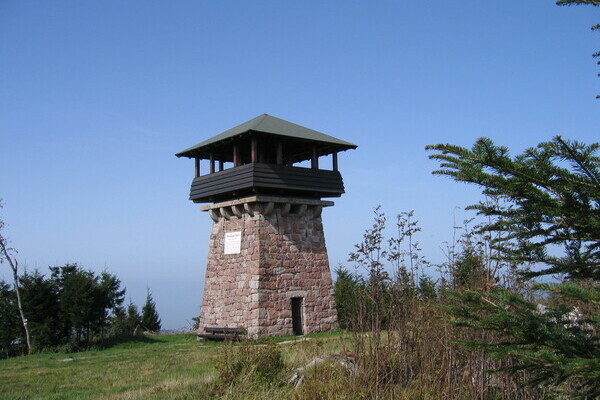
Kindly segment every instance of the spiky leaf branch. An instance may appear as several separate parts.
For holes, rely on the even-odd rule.
[[[600,327],[600,173],[599,144],[586,145],[557,138],[529,149],[519,156],[511,157],[506,147],[496,146],[490,139],[480,138],[471,149],[450,145],[434,145],[427,148],[438,152],[429,157],[440,162],[440,168],[433,173],[449,176],[457,181],[478,184],[485,194],[500,201],[482,202],[469,207],[492,219],[481,227],[482,232],[500,232],[493,242],[500,258],[516,265],[533,264],[539,268],[534,272],[522,273],[523,278],[560,273],[568,279],[565,283],[538,283],[534,288],[551,294],[558,301],[558,307],[537,306],[524,299],[522,295],[498,288],[490,292],[463,291],[455,293],[455,304],[448,308],[456,324],[476,329],[496,331],[505,337],[500,343],[470,342],[472,346],[484,347],[495,357],[514,360],[505,372],[529,371],[531,385],[545,384],[565,388],[568,398],[592,399],[600,397],[600,345],[598,334]],[[587,279],[586,286],[573,281]],[[584,308],[572,307],[577,303]]]
[[[442,145],[428,146],[427,149],[440,152],[429,157],[440,161],[440,167],[434,174],[448,175],[458,181],[474,183],[482,187],[484,194],[500,199],[504,206],[482,202],[468,207],[495,219],[483,227],[484,231],[506,232],[507,235],[498,237],[493,244],[503,255],[504,259],[519,263],[534,263],[544,268],[528,272],[528,276],[555,274],[564,274],[569,278],[587,278],[600,279],[600,159],[597,154],[600,144],[585,145],[577,142],[568,142],[557,136],[553,141],[542,143],[514,158],[510,156],[507,148],[495,145],[490,139],[484,138],[478,140],[471,150],[453,145]],[[563,255],[556,255],[555,246],[562,246],[565,250]]]

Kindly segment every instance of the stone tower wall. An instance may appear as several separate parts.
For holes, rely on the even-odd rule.
[[[203,327],[228,327],[245,328],[251,337],[292,334],[291,298],[303,297],[303,329],[305,333],[329,330],[337,327],[337,319],[333,297],[333,289],[323,231],[320,205],[280,203],[248,203],[242,206],[234,206],[230,209],[220,208],[217,212],[210,210],[214,222],[211,234],[199,330],[203,334]],[[242,232],[240,254],[224,254],[224,237],[226,232]]]

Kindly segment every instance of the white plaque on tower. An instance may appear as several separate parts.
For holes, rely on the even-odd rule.
[[[224,239],[224,254],[239,254],[241,250],[241,231],[236,232],[226,232]]]

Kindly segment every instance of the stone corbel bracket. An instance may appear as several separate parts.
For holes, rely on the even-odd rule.
[[[305,215],[310,215],[315,218],[321,216],[323,207],[333,206],[335,202],[313,199],[289,197],[268,196],[257,195],[244,198],[217,203],[200,207],[201,211],[207,212],[212,220],[216,223],[222,218],[229,220],[233,218],[241,218],[246,214],[252,217],[258,215],[269,216],[277,212],[283,217],[290,215],[302,216]]]

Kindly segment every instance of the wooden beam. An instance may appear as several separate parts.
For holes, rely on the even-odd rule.
[[[338,152],[333,152],[332,154],[332,158],[333,160],[332,162],[333,166],[333,171],[338,171]]]
[[[251,162],[254,163],[258,162],[258,141],[256,137],[253,137],[251,140]]]
[[[219,160],[219,171],[223,171],[224,169],[224,160]]]
[[[318,158],[317,147],[314,145],[313,144],[312,151],[311,168],[314,169],[318,169],[319,167]]]
[[[211,150],[210,155],[210,172],[211,174],[215,172],[215,161],[213,152]]]
[[[200,175],[200,160],[197,156],[195,159],[195,177],[199,177]]]
[[[236,167],[240,165],[240,147],[237,143],[233,145],[233,159],[234,167]]]
[[[281,140],[280,139],[277,143],[277,150],[276,161],[278,165],[283,165],[283,144]]]

